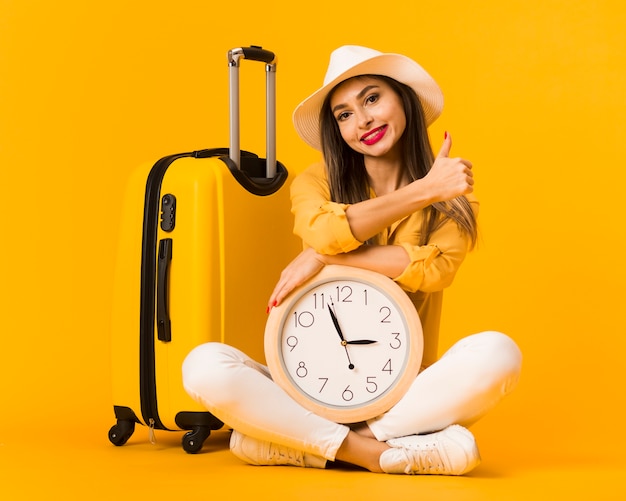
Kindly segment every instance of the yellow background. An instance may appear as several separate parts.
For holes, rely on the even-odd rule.
[[[445,113],[430,129],[435,150],[447,129],[453,136],[453,153],[473,160],[481,211],[481,242],[446,295],[441,348],[472,332],[497,328],[516,338],[525,356],[521,384],[512,396],[474,428],[487,465],[509,457],[514,465],[623,462],[624,354],[626,350],[625,291],[626,225],[624,221],[626,81],[626,8],[620,0],[576,1],[561,0],[341,2],[325,0],[307,4],[242,0],[234,3],[193,0],[82,1],[0,0],[0,233],[1,237],[0,462],[7,464],[21,446],[35,453],[43,443],[61,450],[76,441],[110,447],[105,435],[113,419],[110,397],[109,326],[114,258],[123,189],[130,171],[139,163],[176,152],[228,145],[226,50],[256,43],[278,54],[278,158],[295,174],[318,157],[297,138],[291,123],[292,108],[321,83],[331,49],[343,44],[358,44],[413,56],[437,79],[446,97]],[[262,71],[242,67],[243,148],[264,153]]]

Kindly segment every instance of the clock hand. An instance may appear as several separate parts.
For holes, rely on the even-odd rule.
[[[333,311],[330,306],[328,307],[331,318],[339,336],[342,342],[342,345],[350,344],[359,345],[364,345],[376,343],[378,341],[372,340],[356,340],[346,341],[343,335],[337,319]],[[334,302],[333,304],[331,300],[331,304],[334,308]]]
[[[342,344],[346,343],[337,319],[333,311],[329,305],[328,308],[332,321],[339,336],[341,340]],[[331,303],[334,308],[334,305],[331,301]]]
[[[329,304],[328,308],[332,321],[339,336],[341,340],[341,343],[344,348],[345,349],[349,364],[348,367],[350,370],[354,370],[354,364],[352,364],[347,347],[348,342],[345,339],[343,335],[337,319]],[[333,304],[331,300],[331,304],[334,308],[334,302]]]

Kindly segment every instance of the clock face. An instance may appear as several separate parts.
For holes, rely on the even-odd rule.
[[[404,393],[417,374],[421,360],[422,346],[421,327],[413,305],[403,291],[388,278],[353,268],[347,270],[343,267],[326,267],[320,275],[298,289],[278,308],[273,309],[266,333],[266,344],[271,337],[273,345],[266,346],[266,354],[272,375],[289,393],[306,407],[338,422],[353,422],[371,418],[389,409]]]

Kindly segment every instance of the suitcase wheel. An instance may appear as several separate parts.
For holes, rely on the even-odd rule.
[[[201,450],[205,441],[209,436],[211,432],[211,428],[207,426],[197,426],[183,436],[182,443],[182,447],[187,453],[194,454]]]
[[[117,446],[121,446],[125,444],[132,435],[134,431],[135,427],[135,422],[128,420],[118,420],[116,425],[110,428],[108,436],[111,443]]]

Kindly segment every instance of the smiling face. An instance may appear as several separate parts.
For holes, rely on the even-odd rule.
[[[398,150],[398,143],[406,128],[406,118],[401,99],[396,93],[384,80],[371,76],[363,76],[353,78],[341,83],[335,88],[330,100],[330,107],[339,127],[342,138],[352,149],[368,157],[393,157]]]

